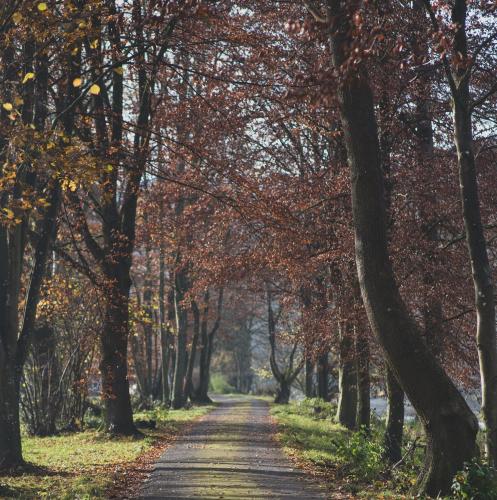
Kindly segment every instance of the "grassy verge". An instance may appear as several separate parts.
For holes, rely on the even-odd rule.
[[[40,438],[26,436],[23,440],[24,456],[29,465],[9,475],[0,475],[0,498],[35,499],[88,499],[109,498],[109,488],[113,487],[132,469],[135,462],[154,449],[161,448],[188,423],[205,414],[212,408],[203,406],[184,410],[167,411],[158,409],[152,411],[136,414],[136,419],[153,419],[157,421],[157,429],[143,431],[146,436],[142,439],[129,438],[113,439],[94,430],[71,434],[63,434],[52,437]]]
[[[382,445],[383,427],[381,421],[374,421],[370,435],[362,431],[351,432],[334,422],[335,409],[333,405],[314,399],[286,405],[273,405],[271,412],[278,425],[278,433],[277,437],[284,447],[286,452],[304,467],[330,485],[336,498],[406,498],[419,470],[421,457],[421,451],[408,458],[406,463],[392,471],[382,460],[383,449]],[[419,431],[411,427],[406,430],[407,446]]]

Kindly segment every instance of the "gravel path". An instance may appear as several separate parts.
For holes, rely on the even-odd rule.
[[[288,459],[280,447],[273,439],[273,427],[270,421],[268,404],[255,398],[219,398],[219,406],[194,426],[189,433],[177,439],[172,447],[167,450],[156,465],[151,475],[142,488],[140,499],[149,499],[219,498],[230,499],[275,498],[324,499],[327,495]]]

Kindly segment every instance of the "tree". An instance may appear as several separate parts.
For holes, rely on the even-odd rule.
[[[475,294],[475,306],[477,318],[476,336],[480,366],[482,402],[482,412],[486,428],[485,439],[486,454],[490,463],[497,464],[497,381],[497,344],[495,320],[495,295],[491,267],[488,255],[487,244],[482,222],[476,164],[473,141],[473,130],[472,117],[475,107],[482,104],[497,91],[495,82],[484,94],[475,100],[471,95],[470,85],[478,52],[484,49],[496,35],[495,29],[491,31],[475,50],[474,57],[469,56],[467,31],[468,4],[466,0],[456,0],[451,7],[451,20],[454,26],[450,62],[446,53],[441,56],[452,98],[452,109],[454,125],[454,141],[456,148],[464,225]],[[442,29],[429,0],[423,2],[436,30]],[[482,16],[488,15],[485,11]]]
[[[434,495],[449,491],[453,474],[468,460],[474,456],[477,421],[461,395],[424,343],[401,298],[392,267],[387,246],[383,176],[373,97],[364,63],[351,61],[350,52],[354,44],[351,20],[354,10],[350,11],[341,0],[328,0],[328,21],[331,30],[330,45],[334,68],[342,72],[337,94],[352,180],[352,202],[355,228],[356,256],[361,293],[371,326],[383,349],[387,360],[424,424],[428,445],[424,472],[419,481],[418,488]]]

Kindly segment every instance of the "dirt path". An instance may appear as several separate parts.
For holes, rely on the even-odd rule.
[[[142,488],[140,499],[218,498],[232,499],[275,498],[324,499],[327,495],[301,471],[296,469],[272,437],[273,427],[270,422],[268,406],[265,402],[254,398],[222,398],[218,407],[193,427],[189,433],[179,438],[172,447],[168,449],[156,465],[151,475]]]

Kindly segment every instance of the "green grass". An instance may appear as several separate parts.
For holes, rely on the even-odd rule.
[[[314,399],[286,405],[273,405],[271,412],[278,424],[278,438],[283,445],[287,453],[295,457],[303,464],[309,466],[326,478],[334,488],[339,487],[344,491],[365,498],[404,498],[415,480],[419,468],[418,455],[391,475],[382,459],[383,449],[382,444],[383,428],[381,422],[374,421],[370,435],[362,431],[352,433],[334,421],[335,407],[320,400]]]
[[[11,475],[0,475],[0,498],[37,499],[93,499],[106,498],[106,492],[113,483],[115,470],[123,469],[152,447],[158,439],[177,433],[184,424],[208,412],[212,407],[205,406],[182,410],[167,411],[160,409],[135,414],[136,419],[156,419],[157,429],[144,431],[145,437],[141,439],[125,438],[111,438],[94,430],[42,438],[25,436],[23,440],[24,459],[29,463],[28,467]]]

